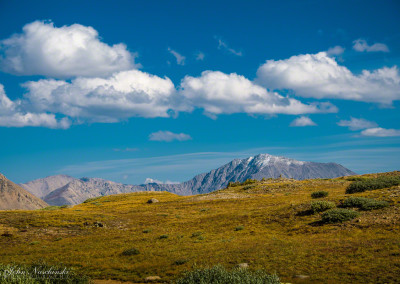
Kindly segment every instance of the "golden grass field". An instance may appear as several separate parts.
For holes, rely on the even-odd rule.
[[[348,196],[344,191],[351,182],[344,178],[324,180],[320,179],[300,181],[281,179],[271,179],[246,186],[232,187],[205,195],[191,196],[179,196],[164,192],[144,192],[107,196],[69,208],[50,210],[22,211],[0,211],[0,246],[0,263],[31,263],[41,258],[50,263],[61,263],[72,266],[94,279],[120,280],[141,283],[148,276],[159,276],[163,282],[172,280],[194,265],[209,266],[220,264],[229,268],[244,262],[249,264],[249,269],[261,269],[278,274],[282,282],[299,283],[400,283],[400,186],[354,194],[350,196],[362,196],[389,201],[391,206],[381,209],[361,212],[360,217],[344,223],[320,225],[317,221],[321,219],[319,214],[308,215],[302,213],[309,209],[312,191],[325,190],[330,194],[322,200],[334,201],[337,205]],[[141,253],[125,257],[121,252],[134,247]],[[150,198],[157,198],[159,203],[147,204]],[[105,227],[93,227],[94,222],[101,222]],[[302,279],[295,275],[305,275],[310,277]],[[400,172],[393,172],[386,175],[400,175]]]

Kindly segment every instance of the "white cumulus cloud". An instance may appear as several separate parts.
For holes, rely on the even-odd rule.
[[[193,138],[189,135],[184,133],[175,133],[168,131],[160,131],[152,133],[149,136],[149,140],[154,141],[159,141],[170,142],[175,140],[180,141],[185,141],[190,140]]]
[[[178,107],[171,102],[176,89],[169,78],[162,78],[137,70],[130,70],[116,73],[110,77],[106,78],[86,78],[80,77],[75,79],[70,82],[48,79],[27,82],[23,86],[29,91],[24,95],[26,107],[31,109],[36,112],[45,111],[55,113],[60,113],[75,118],[82,118],[92,122],[115,122],[135,116],[151,118],[154,117],[170,117],[169,110]]]
[[[291,122],[290,126],[295,127],[315,126],[318,125],[308,117],[304,116],[302,116],[297,118]]]
[[[372,45],[368,45],[367,41],[362,39],[358,39],[354,41],[353,42],[353,49],[359,52],[389,52],[389,49],[386,44],[380,43],[376,43]]]
[[[364,129],[377,127],[378,126],[377,123],[360,118],[360,119],[355,118],[351,117],[350,120],[340,120],[337,124],[340,126],[344,127],[348,127],[349,129],[354,131]]]
[[[4,86],[0,83],[0,126],[9,127],[24,127],[29,126],[38,127],[57,128],[61,128],[65,129],[69,127],[71,123],[69,119],[65,117],[57,121],[55,114],[41,113],[35,113],[27,112],[22,109],[19,101],[14,102],[9,99],[6,94],[4,90]]]
[[[256,114],[299,114],[312,113],[337,112],[337,108],[329,103],[313,104],[309,105],[292,98],[282,96],[275,92],[269,92],[264,88],[255,84],[243,76],[234,73],[230,74],[226,74],[218,71],[204,71],[200,77],[195,77],[187,76],[182,80],[179,92],[187,101],[188,105],[204,109],[205,113],[212,116],[223,114],[241,113]]]
[[[294,56],[284,60],[269,60],[258,69],[257,74],[257,82],[269,88],[276,89],[290,89],[295,91],[296,95],[306,97],[319,99],[330,98],[379,103],[383,105],[389,105],[394,101],[400,99],[400,75],[397,66],[391,68],[385,67],[371,71],[363,70],[361,74],[356,75],[344,66],[339,65],[334,58],[329,57],[326,52],[322,52],[315,54],[309,54]]]
[[[400,130],[394,129],[387,129],[379,127],[375,127],[377,128],[370,128],[366,129],[361,132],[361,135],[366,136],[385,137],[391,137],[400,136]]]
[[[118,71],[131,69],[135,67],[134,60],[136,55],[129,52],[124,44],[121,43],[110,46],[100,41],[98,33],[94,28],[78,24],[74,24],[69,26],[55,27],[52,22],[35,21],[24,26],[22,33],[14,35],[7,39],[0,41],[0,51],[3,56],[0,56],[0,67],[3,71],[18,75],[41,75],[58,78],[64,78],[78,76],[106,76]]]

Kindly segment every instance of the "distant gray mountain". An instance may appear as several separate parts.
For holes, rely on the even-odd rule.
[[[59,188],[64,186],[74,180],[76,179],[72,177],[67,175],[54,175],[56,176],[51,176],[44,178],[31,181],[25,184],[21,184],[19,185],[36,196],[43,199],[46,195]]]
[[[191,180],[178,184],[167,184],[151,183],[139,185],[132,185],[122,184],[96,178],[87,178],[77,179],[65,176],[55,176],[30,182],[22,186],[32,193],[36,192],[39,196],[43,196],[43,200],[52,205],[75,204],[81,203],[88,198],[97,196],[140,191],[167,191],[182,195],[190,195],[206,193],[226,187],[230,181],[237,181],[242,182],[248,179],[277,178],[281,176],[300,180],[318,178],[333,178],[342,176],[355,175],[355,173],[344,167],[335,163],[325,163],[305,162],[287,158],[274,156],[267,154],[260,154],[256,156],[243,159],[236,159],[224,165],[217,169],[196,176]],[[55,188],[58,184],[62,184],[61,187]]]

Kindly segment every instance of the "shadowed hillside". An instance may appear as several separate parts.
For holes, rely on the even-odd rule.
[[[94,198],[72,208],[50,207],[45,210],[0,212],[0,259],[5,263],[30,263],[41,257],[49,263],[63,263],[74,267],[96,279],[112,279],[142,282],[149,276],[160,276],[159,282],[175,279],[186,269],[191,269],[193,265],[208,266],[220,264],[229,269],[245,262],[251,270],[262,269],[270,273],[276,273],[284,283],[395,283],[400,277],[399,239],[400,227],[400,171],[383,174],[297,181],[290,179],[266,179],[262,181],[249,180],[242,183],[231,183],[228,188],[204,195],[180,196],[165,192],[143,192],[114,195]],[[361,192],[345,193],[350,185],[354,183]],[[154,203],[147,203],[152,198],[157,199]],[[335,223],[343,216],[342,222]]]

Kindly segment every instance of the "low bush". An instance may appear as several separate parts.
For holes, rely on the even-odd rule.
[[[199,231],[198,232],[194,232],[191,236],[193,238],[201,236],[203,233],[204,232]]]
[[[346,207],[345,208],[349,207],[354,208],[358,208],[361,210],[370,210],[383,208],[388,206],[389,204],[388,202],[384,201],[380,201],[368,198],[362,197],[351,197],[347,199],[342,203],[342,207]]]
[[[398,176],[380,176],[382,177],[375,178],[371,178],[360,180],[353,181],[347,188],[346,191],[347,194],[357,193],[358,192],[362,192],[379,189],[386,188],[398,185],[400,185],[400,177]]]
[[[96,200],[101,198],[103,196],[99,196],[97,197],[89,198],[84,201],[83,203],[88,203]]]
[[[239,227],[238,225],[235,229],[235,231],[239,231],[244,230],[244,226],[240,225]]]
[[[240,184],[244,186],[245,185],[253,184],[257,182],[257,180],[255,179],[248,179],[246,180]]]
[[[175,261],[174,264],[177,265],[182,265],[188,262],[188,260],[186,259],[179,259]]]
[[[325,211],[336,207],[336,205],[334,202],[326,201],[313,201],[315,202],[311,202],[311,209],[313,212],[314,213],[323,212]]]
[[[135,248],[130,248],[132,249],[128,249],[122,252],[122,255],[127,256],[136,255],[140,254],[140,251],[139,250]]]
[[[159,236],[159,239],[166,239],[170,236],[164,234],[164,235]]]
[[[326,191],[316,191],[312,193],[311,196],[313,198],[320,198],[327,197],[329,193]]]
[[[227,187],[234,187],[239,186],[242,184],[239,182],[232,182],[232,181],[228,183]]]
[[[276,275],[271,275],[261,270],[255,271],[254,272],[247,269],[239,268],[235,268],[231,270],[227,270],[221,266],[215,266],[211,268],[195,268],[194,270],[185,272],[183,276],[175,281],[176,284],[197,284],[201,283],[206,284],[210,283],[227,284],[240,284],[244,283],[249,284],[279,284],[281,279]]]
[[[327,211],[323,213],[321,217],[322,217],[321,222],[324,223],[340,223],[342,222],[351,220],[359,216],[359,213],[356,211],[347,209],[339,208],[335,208]]]
[[[6,265],[0,264],[0,283],[5,284],[84,284],[91,283],[89,278],[87,276],[81,275],[76,272],[72,269],[61,265],[49,265],[42,262],[38,262],[30,265],[22,265],[10,264]]]

